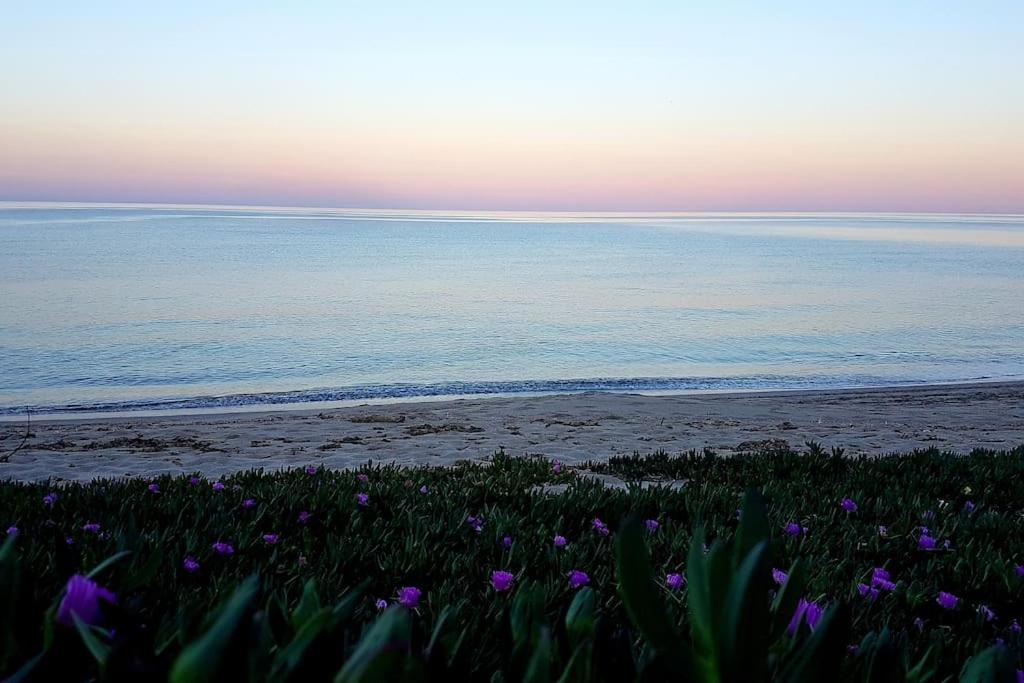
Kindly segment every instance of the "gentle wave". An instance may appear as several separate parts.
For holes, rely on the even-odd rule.
[[[374,384],[284,392],[252,393],[195,397],[8,407],[0,407],[0,416],[35,415],[56,415],[70,413],[124,413],[142,411],[177,411],[201,409],[224,409],[359,401],[402,400],[521,395],[547,395],[594,392],[609,393],[684,393],[752,391],[816,390],[915,386],[933,383],[927,380],[894,380],[890,377],[867,375],[845,376],[789,376],[775,375],[742,377],[596,378],[553,380],[520,380],[516,381]],[[997,378],[986,376],[958,379],[956,384],[992,380]],[[1020,379],[1007,375],[999,380]]]

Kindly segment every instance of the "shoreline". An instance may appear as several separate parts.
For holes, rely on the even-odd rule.
[[[320,411],[337,408],[384,405],[434,403],[512,398],[532,398],[558,396],[575,396],[591,394],[652,396],[681,396],[734,395],[739,396],[870,391],[955,388],[982,385],[1003,385],[1024,384],[1024,379],[1015,377],[1000,379],[986,378],[937,382],[826,387],[788,388],[657,389],[641,390],[583,390],[522,391],[369,397],[348,399],[283,402],[250,403],[174,408],[146,408],[119,410],[62,410],[54,412],[0,414],[0,426],[11,424],[24,424],[30,414],[32,423],[89,421],[128,418],[145,418],[247,415],[284,412]]]
[[[342,407],[203,414],[32,420],[29,440],[5,463],[0,463],[0,480],[87,480],[107,477],[199,473],[214,477],[250,469],[274,470],[311,464],[341,469],[370,462],[409,465],[450,465],[460,460],[481,460],[502,449],[513,455],[540,454],[570,463],[662,450],[673,454],[704,447],[731,454],[759,441],[782,440],[797,449],[809,440],[844,448],[848,455],[874,455],[931,447],[966,453],[974,448],[1007,449],[1024,444],[1024,381],[832,390],[792,390],[659,395],[591,393],[360,404]],[[0,456],[14,449],[26,434],[24,421],[0,424]]]

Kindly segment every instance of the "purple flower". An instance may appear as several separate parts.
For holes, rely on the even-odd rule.
[[[243,509],[253,509],[256,505],[256,500],[251,498],[246,498],[248,499],[243,500],[241,505]]]
[[[963,511],[969,514],[974,512],[976,506],[973,501],[969,500],[964,503]]]
[[[269,545],[273,545],[277,543],[279,538],[278,534],[270,533],[262,534],[262,538],[265,543]]]
[[[579,570],[573,570],[568,573],[570,588],[579,588],[588,585],[590,580],[588,575],[584,572]]]
[[[72,537],[68,536],[65,538],[65,542],[66,546],[71,546],[74,544],[74,540]]]
[[[882,568],[875,568],[872,573],[871,582],[871,587],[883,591],[889,592],[895,589],[896,585],[895,583],[891,581],[891,577],[888,571]]]
[[[299,511],[297,518],[298,523],[303,525],[307,524],[311,516],[311,514],[307,511]]]
[[[814,630],[823,613],[822,608],[815,603],[807,601],[806,599],[801,598],[796,608],[786,631],[788,635],[792,636],[796,634],[800,626],[801,622],[805,622],[810,630]]]
[[[603,521],[598,518],[593,518],[592,523],[593,528],[600,536],[607,536],[611,533],[608,528]]]
[[[378,599],[375,603],[376,608],[378,611],[382,611],[387,608],[388,602],[384,599]]]
[[[98,534],[101,528],[100,524],[96,523],[86,523],[82,528],[85,532],[94,534]]]
[[[365,493],[358,493],[356,496],[357,503],[360,507],[364,507],[368,506],[369,502],[369,495]]]
[[[994,620],[995,616],[994,612],[986,605],[980,605],[976,611],[988,622]]]
[[[914,619],[913,625],[917,628],[919,632],[923,632],[925,625],[925,621],[919,617]]]
[[[195,476],[193,476],[189,478],[189,484],[192,486],[198,486],[201,482],[200,478]]]
[[[234,549],[232,545],[228,543],[218,541],[212,545],[212,548],[216,553],[225,556],[234,554]]]
[[[880,536],[887,536],[888,532],[887,526],[881,525],[878,528],[878,532]]]
[[[512,537],[507,535],[502,538],[501,544],[504,549],[508,549],[512,547],[513,541]]]
[[[872,600],[876,599],[879,595],[880,591],[878,589],[863,583],[859,583],[858,586],[858,590],[861,596]]]
[[[196,571],[200,568],[200,564],[191,556],[186,556],[183,561],[182,565],[185,571],[192,573]]]
[[[400,588],[398,592],[398,600],[400,604],[408,608],[412,609],[417,607],[422,593],[420,589],[416,587],[409,586]]]
[[[42,501],[44,506],[49,507],[53,506],[57,500],[58,496],[55,492],[51,492],[43,497]]]
[[[479,534],[482,530],[483,522],[482,518],[480,518],[471,515],[466,517],[466,522],[475,532]]]
[[[369,476],[364,473],[360,473],[356,475],[359,482],[366,483],[369,481]]]
[[[420,487],[419,492],[422,494],[426,494],[430,491],[429,490],[427,485],[424,485]]]
[[[949,610],[955,609],[959,601],[959,597],[947,592],[943,591],[938,594],[936,601],[942,608]]]
[[[147,488],[150,493],[156,494],[160,493],[160,489],[158,483],[150,483]]]
[[[844,498],[840,503],[840,507],[844,510],[849,513],[856,512],[858,508],[857,504],[853,500],[849,498]]]
[[[305,468],[305,473],[308,475],[317,475],[318,468],[314,465],[307,465]]]
[[[7,536],[15,536],[15,537],[19,534],[19,530],[17,526],[12,525],[6,530]]]
[[[215,481],[212,485],[212,489],[216,492],[220,492],[224,490],[225,486],[223,482],[219,481]]]
[[[299,555],[298,560],[297,558],[297,563],[299,567],[303,567],[307,565],[307,559],[305,555]]]
[[[685,584],[685,577],[679,573],[667,574],[665,581],[669,589],[674,590],[678,590]]]
[[[79,619],[87,624],[93,624],[97,622],[101,612],[100,601],[115,603],[116,599],[113,593],[97,584],[85,576],[76,574],[69,579],[62,599],[57,610],[56,619],[59,623],[69,626],[74,626],[73,615],[77,615]]]
[[[562,548],[567,545],[567,541],[565,537],[561,535],[556,535],[553,541],[553,545],[557,548]]]
[[[1016,619],[1011,622],[1009,629],[1012,633],[1016,634],[1020,634],[1022,630],[1019,623]]]
[[[936,546],[936,542],[934,538],[923,533],[918,540],[918,547],[923,550],[934,550]]]
[[[1019,578],[1024,578],[1024,565],[1016,565],[1015,570],[1016,576]]]
[[[501,570],[492,571],[491,580],[491,584],[495,591],[502,592],[509,590],[514,582],[514,575],[507,571]]]
[[[806,531],[806,529],[795,522],[791,522],[786,524],[783,528],[785,533],[790,536],[796,536],[800,535]]]
[[[552,466],[552,470],[555,475],[560,474],[562,469],[562,464],[559,460],[555,460]]]
[[[788,578],[788,574],[780,569],[774,568],[772,570],[772,577],[774,581],[777,585],[781,586],[785,583]]]
[[[655,532],[660,528],[660,524],[657,520],[653,519],[646,519],[645,522],[645,526],[648,532]]]

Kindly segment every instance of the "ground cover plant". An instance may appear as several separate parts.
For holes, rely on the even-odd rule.
[[[721,457],[708,453],[622,457],[576,469],[542,458],[495,455],[489,462],[446,468],[366,467],[357,471],[330,471],[314,467],[272,474],[243,473],[222,480],[188,477],[96,482],[84,485],[0,484],[0,529],[7,529],[0,556],[0,676],[20,680],[341,680],[633,680],[973,680],[1019,680],[1024,600],[1024,449],[958,455],[927,451],[875,459],[845,457],[810,444],[808,450]],[[613,474],[633,484],[621,491],[579,473],[584,470]]]

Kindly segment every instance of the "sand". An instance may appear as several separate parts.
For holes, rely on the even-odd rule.
[[[0,465],[0,480],[88,480],[98,478],[199,472],[211,478],[246,469],[274,470],[312,464],[336,468],[357,466],[368,461],[418,465],[448,465],[460,460],[484,459],[500,449],[514,455],[542,454],[568,463],[662,450],[673,454],[707,446],[725,454],[748,449],[750,443],[778,438],[799,449],[809,440],[845,448],[848,454],[881,454],[927,447],[964,452],[976,448],[1005,449],[1024,444],[1024,382],[885,389],[657,396],[595,393],[534,397],[512,397],[372,405],[321,410],[68,420],[32,421],[28,443]],[[0,424],[0,460],[23,440],[25,424]]]

